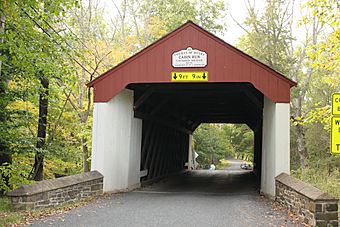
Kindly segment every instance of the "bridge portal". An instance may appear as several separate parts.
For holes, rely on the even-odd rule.
[[[290,173],[290,137],[289,133],[290,117],[290,88],[297,84],[284,76],[189,21],[180,27],[89,83],[88,86],[94,87],[94,103],[92,158],[91,169],[100,171],[104,176],[104,191],[132,189],[140,186],[141,182],[154,180],[185,169],[186,164],[191,162],[192,133],[202,123],[245,123],[254,131],[254,172],[261,180],[261,192],[275,196],[275,177],[282,172]]]

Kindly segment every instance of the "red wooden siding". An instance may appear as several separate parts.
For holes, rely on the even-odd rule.
[[[209,75],[209,82],[250,82],[261,92],[268,98],[275,102],[281,102],[286,103],[290,102],[290,88],[297,84],[275,71],[228,44],[191,22],[188,22],[179,28],[112,69],[102,75],[88,84],[88,86],[94,87],[94,102],[107,102],[129,84],[136,83],[171,83],[171,72],[176,71],[208,71]],[[204,68],[173,68],[171,65],[171,56],[173,52],[190,47],[207,52],[208,58],[208,65]]]

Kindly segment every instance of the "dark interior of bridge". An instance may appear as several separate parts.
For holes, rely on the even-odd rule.
[[[134,102],[134,113],[137,118],[143,119],[143,128],[141,158],[141,170],[148,170],[147,176],[143,177],[141,181],[151,181],[181,170],[185,168],[185,164],[188,160],[188,155],[189,137],[201,123],[239,123],[246,124],[254,131],[254,172],[260,181],[261,175],[262,127],[263,105],[264,101],[263,94],[256,89],[251,83],[170,83],[166,84],[150,83],[148,84],[130,84],[127,88],[135,91]]]

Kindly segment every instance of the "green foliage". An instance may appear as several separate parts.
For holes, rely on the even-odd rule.
[[[2,212],[9,211],[10,207],[10,205],[8,197],[4,196],[2,197],[0,197],[0,212]]]
[[[202,166],[207,166],[213,163],[216,165],[220,160],[229,155],[231,155],[231,151],[227,149],[225,141],[223,137],[223,132],[220,127],[220,125],[214,124],[203,124],[198,127],[194,133],[194,149],[198,154],[197,162]]]
[[[239,125],[238,125],[227,124],[223,126],[224,133],[230,142],[231,149],[233,150],[235,155],[234,156],[238,159],[249,161],[253,161],[253,154],[254,136],[253,132],[248,126],[243,124]]]
[[[199,155],[196,160],[202,167],[206,167],[213,163],[221,168],[224,166],[228,165],[224,159],[230,157],[234,157],[245,160],[249,161],[253,161],[253,132],[248,126],[244,125],[220,124],[201,124],[196,130],[193,135],[194,141],[194,149]]]
[[[226,7],[224,1],[220,0],[215,1],[201,0],[148,0],[140,2],[133,0],[125,2],[125,6],[133,9],[132,18],[137,22],[139,26],[135,26],[136,31],[141,47],[145,46],[149,44],[167,33],[172,31],[184,23],[190,20],[202,26],[206,29],[214,33],[223,34],[226,26],[224,20],[227,13]]]
[[[328,193],[333,196],[337,198],[340,198],[340,167],[339,163],[340,163],[339,158],[337,161],[333,160],[333,164],[337,163],[337,164],[336,168],[334,165],[329,166],[325,163],[319,163],[314,165],[307,168],[302,171],[300,170],[292,171],[292,174],[296,177],[304,181],[314,185],[321,190]],[[325,160],[329,160],[334,158],[329,158]]]
[[[0,227],[6,227],[11,226],[23,220],[23,216],[19,213],[15,212],[10,212],[10,206],[9,199],[6,197],[0,197]]]
[[[275,1],[266,1],[266,5],[264,10],[260,15],[256,10],[254,5],[248,4],[248,10],[249,14],[244,23],[244,28],[247,32],[244,36],[240,38],[238,46],[247,53],[276,70],[284,74],[289,75],[293,65],[296,61],[295,56],[290,55],[289,52],[290,45],[293,38],[291,33],[290,26],[292,15],[290,11],[291,3],[290,1],[273,0]]]
[[[31,181],[27,180],[29,171],[30,171],[30,166],[26,162],[21,159],[17,158],[15,158],[12,164],[4,163],[4,164],[0,166],[0,172],[2,173],[0,176],[0,190],[7,192],[22,185],[30,183],[30,182]],[[8,183],[6,183],[6,179],[8,179]]]

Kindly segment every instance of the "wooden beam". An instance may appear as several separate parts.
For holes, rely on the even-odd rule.
[[[134,106],[134,110],[136,110],[153,94],[154,90],[154,89],[155,88],[151,87],[149,88],[135,101]]]
[[[155,108],[151,110],[150,115],[154,115],[168,102],[170,98],[168,97],[166,97],[160,101]]]
[[[201,123],[201,122],[196,121],[196,122],[193,123],[191,127],[192,132],[193,132],[198,128]]]
[[[140,118],[144,120],[149,120],[171,128],[173,128],[177,130],[181,131],[188,134],[189,134],[193,133],[188,129],[177,123],[167,119],[156,116],[154,116],[140,112],[136,112],[135,110],[135,117]]]
[[[166,84],[162,83],[160,84],[151,84],[158,90],[156,91],[161,91],[178,90],[176,91],[183,90],[192,90],[190,91],[197,90],[224,90],[239,90],[242,88],[240,87],[245,87],[245,84],[233,83],[195,83],[197,84],[191,83],[170,83]]]
[[[254,105],[258,111],[262,112],[263,107],[263,103],[258,100],[254,94],[252,94],[248,89],[244,89],[242,90],[243,92],[246,96]]]

